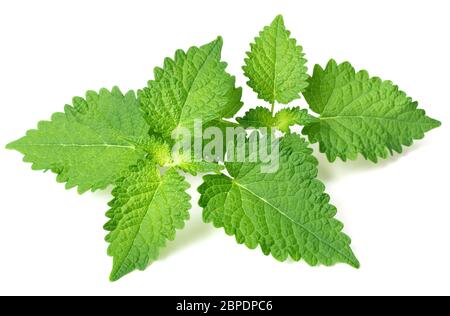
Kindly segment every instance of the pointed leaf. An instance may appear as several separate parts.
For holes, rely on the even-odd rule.
[[[283,104],[287,104],[296,99],[300,98],[300,94],[307,86],[307,79],[308,79],[306,63],[302,47],[297,45],[296,40],[290,37],[290,32],[286,30],[282,16],[277,16],[270,26],[265,27],[258,37],[255,39],[255,43],[251,44],[251,51],[247,53],[248,57],[245,61],[246,65],[243,67],[245,74],[249,79],[248,84],[258,95],[258,97],[272,104],[276,101]]]
[[[390,81],[383,81],[378,77],[370,78],[366,71],[355,72],[350,63],[338,64],[332,59],[324,70],[317,64],[308,88],[304,95],[312,110],[321,115],[320,119],[304,128],[303,133],[308,136],[312,143],[320,142],[320,151],[326,154],[329,160],[333,161],[338,157],[345,161],[349,159],[356,159],[359,152],[366,158],[376,163],[379,158],[386,158],[394,152],[402,153],[402,146],[411,146],[414,140],[422,139],[425,133],[439,126],[439,122],[427,116],[424,110],[417,109],[419,103],[415,102]]]
[[[306,142],[297,135],[293,134],[283,137],[280,146],[280,168],[276,173],[270,174],[261,173],[261,163],[225,163],[230,176],[214,175],[204,177],[205,183],[198,189],[201,194],[200,206],[204,208],[204,222],[212,222],[215,227],[223,227],[228,235],[234,235],[239,244],[244,244],[251,249],[260,246],[264,254],[270,254],[278,260],[283,261],[290,257],[295,260],[303,259],[310,265],[324,264],[328,266],[340,262],[346,263],[354,267],[359,267],[359,263],[350,248],[351,239],[342,233],[343,225],[335,219],[336,208],[329,203],[330,197],[324,193],[325,186],[317,179],[317,161],[312,155],[312,151]]]
[[[143,270],[147,268],[149,262],[154,261],[158,258],[160,249],[164,247],[167,240],[174,240],[177,229],[182,229],[189,218],[190,197],[185,191],[189,188],[189,184],[174,169],[170,169],[162,175],[151,160],[140,161],[137,166],[131,168],[119,182],[113,192],[114,200],[110,203],[111,209],[106,215],[112,219],[104,226],[110,232],[106,239],[110,244],[108,254],[114,257],[113,269],[111,275],[111,280],[115,281],[136,269]]]
[[[196,120],[202,120],[204,124],[223,117],[232,118],[242,106],[241,100],[242,88],[235,88],[235,78],[225,71],[227,64],[220,60],[223,43],[222,38],[218,39],[201,47],[192,47],[186,53],[180,50],[176,51],[174,60],[167,58],[164,63],[164,68],[155,68],[155,79],[148,83],[148,87],[141,90],[138,94],[147,121],[154,131],[167,137],[178,127],[192,129]]]
[[[26,136],[8,145],[7,148],[17,150],[25,155],[24,161],[33,163],[33,170],[51,170],[58,174],[57,181],[66,183],[66,187],[71,188],[77,186],[80,193],[90,190],[104,189],[118,178],[121,172],[144,157],[145,153],[138,144],[148,139],[148,127],[140,112],[135,94],[131,91],[124,96],[117,87],[110,91],[103,89],[98,93],[90,91],[86,94],[86,99],[74,98],[72,106],[67,105],[64,113],[57,113],[52,116],[52,120],[40,122],[37,130],[29,130]]]

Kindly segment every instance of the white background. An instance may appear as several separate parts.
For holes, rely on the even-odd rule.
[[[0,294],[173,295],[369,295],[450,294],[450,266],[449,148],[450,50],[448,38],[450,9],[448,1],[261,1],[185,1],[84,1],[16,0],[0,2],[0,244]],[[153,264],[144,272],[136,272],[115,283],[107,281],[112,260],[107,255],[103,228],[109,192],[90,193],[80,196],[74,190],[66,191],[53,174],[31,171],[30,165],[21,163],[21,154],[3,149],[8,142],[16,139],[71,101],[72,96],[83,95],[86,90],[118,85],[124,90],[142,88],[152,76],[152,70],[177,49],[205,43],[222,34],[225,41],[223,57],[229,64],[228,71],[236,75],[238,84],[246,86],[241,68],[245,52],[257,32],[280,12],[284,15],[287,26],[303,46],[311,69],[314,63],[325,64],[331,57],[340,62],[348,60],[358,69],[367,69],[370,73],[393,81],[420,103],[429,115],[442,121],[442,127],[429,133],[405,153],[376,165],[363,161],[329,164],[320,153],[320,176],[339,211],[338,216],[345,224],[345,232],[353,238],[352,246],[362,265],[359,271],[346,266],[312,268],[303,263],[282,263],[239,245],[222,231],[202,223],[196,190],[199,180],[194,180],[192,218],[185,229],[162,253],[161,259]],[[247,108],[262,104],[250,89],[245,86],[244,99]],[[306,106],[301,100],[292,104]]]

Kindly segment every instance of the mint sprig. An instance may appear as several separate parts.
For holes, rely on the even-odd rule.
[[[154,71],[154,78],[141,90],[124,94],[117,88],[87,93],[85,98],[76,97],[63,113],[55,113],[49,121],[40,122],[37,129],[27,132],[26,136],[6,146],[24,154],[24,161],[32,163],[33,170],[50,170],[57,174],[57,181],[66,183],[66,189],[77,187],[80,193],[102,189],[114,184],[106,228],[109,255],[113,256],[113,268],[110,279],[114,281],[136,269],[143,270],[158,257],[160,249],[170,240],[174,240],[178,229],[182,229],[189,218],[190,197],[185,191],[190,187],[182,173],[208,173],[199,189],[204,221],[224,230],[250,249],[260,247],[263,253],[281,261],[290,258],[297,261],[302,259],[310,265],[344,263],[356,268],[360,265],[350,246],[351,240],[343,231],[343,226],[335,217],[337,210],[330,202],[323,183],[317,179],[318,162],[305,138],[290,131],[293,126],[301,126],[303,135],[312,143],[317,143],[330,161],[355,159],[360,155],[375,163],[423,138],[425,133],[439,126],[440,122],[431,118],[409,97],[391,82],[370,77],[366,71],[356,72],[349,62],[338,64],[332,59],[325,68],[315,65],[312,75],[308,75],[303,49],[286,28],[282,17],[278,15],[269,26],[265,27],[251,45],[243,69],[249,80],[248,84],[267,105],[253,108],[235,123],[230,121],[242,107],[242,89],[235,86],[235,78],[226,72],[226,63],[221,60],[223,41],[220,37],[208,44],[183,51],[179,50]],[[173,133],[181,128],[195,133],[196,120],[202,120],[203,128],[214,127],[225,135],[228,128],[240,127],[249,129],[268,128],[285,134],[279,140],[279,168],[268,174],[261,171],[262,161],[234,162],[219,156],[193,160],[190,153],[178,153],[172,150],[174,144]],[[298,106],[280,108],[279,104],[290,104],[303,96],[312,112]],[[249,138],[245,138],[246,149],[250,148]],[[229,142],[224,141],[222,145],[225,151]],[[208,147],[203,140],[199,146]],[[246,158],[253,154],[247,150]]]

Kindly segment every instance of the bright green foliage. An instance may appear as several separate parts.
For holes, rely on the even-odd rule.
[[[148,267],[149,262],[154,261],[158,258],[160,249],[165,246],[167,240],[174,240],[177,229],[182,229],[189,218],[190,197],[185,191],[189,188],[189,184],[174,169],[170,169],[161,175],[159,170],[150,160],[141,161],[119,180],[113,192],[114,199],[110,203],[111,209],[106,215],[111,219],[104,227],[111,233],[105,238],[110,244],[108,254],[114,258],[113,269],[111,275],[111,280],[116,280],[136,269],[143,270]]]
[[[231,128],[235,128],[239,126],[238,124],[225,120],[215,120],[208,123],[203,126],[204,130],[208,128],[212,127],[220,129],[221,132],[223,137],[222,142],[223,143],[222,154],[226,155],[225,154],[227,151],[227,142],[233,140],[228,140],[226,136],[227,136],[227,129]],[[223,162],[224,156],[216,154],[217,155],[209,156],[207,154],[203,157],[209,161],[214,161]],[[211,141],[211,139],[208,139],[203,141],[203,147],[207,146]]]
[[[229,128],[234,128],[238,126],[236,123],[225,120],[215,120],[208,123],[203,126],[204,128],[205,129],[209,127],[216,127],[220,129],[225,136],[226,133],[226,129]]]
[[[233,117],[242,106],[241,100],[242,88],[235,88],[235,78],[225,71],[227,64],[220,61],[223,42],[221,37],[214,41],[199,48],[195,47],[190,48],[186,53],[180,50],[176,52],[174,60],[167,58],[164,63],[164,67],[155,69],[155,80],[148,82],[148,88],[141,89],[138,94],[145,117],[153,132],[168,136],[179,127],[193,129],[195,120],[202,120],[204,124],[216,119]]]
[[[304,140],[297,135],[291,134],[280,141],[280,168],[278,172],[271,174],[260,173],[261,163],[225,163],[230,176],[222,175],[205,175],[205,183],[198,189],[201,194],[200,204],[204,209],[204,221],[213,223],[215,227],[223,227],[228,235],[235,235],[237,242],[254,250],[259,244],[264,254],[270,254],[278,260],[283,261],[290,257],[295,260],[303,259],[311,265],[323,264],[328,266],[340,262],[346,263],[354,267],[359,267],[359,263],[350,248],[350,238],[341,232],[343,225],[335,219],[336,208],[329,204],[329,196],[324,193],[325,186],[316,179],[318,162],[312,155],[312,151]]]
[[[282,16],[277,16],[270,26],[265,27],[258,37],[255,39],[255,43],[251,44],[251,51],[247,53],[248,57],[245,61],[246,65],[243,67],[245,74],[249,79],[248,84],[258,95],[262,99],[272,104],[276,101],[283,104],[287,104],[292,101],[299,98],[301,93],[307,86],[307,79],[308,79],[306,63],[302,47],[297,45],[296,40],[290,37],[290,32],[286,30]]]
[[[325,191],[325,186],[317,179],[318,165],[307,142],[297,134],[291,134],[291,126],[300,125],[312,144],[317,142],[330,161],[354,159],[360,154],[375,162],[424,137],[424,133],[439,126],[439,122],[426,116],[409,97],[390,82],[370,77],[365,70],[357,73],[349,63],[338,64],[332,60],[325,69],[316,66],[312,77],[308,76],[303,50],[285,27],[282,16],[277,16],[271,25],[264,28],[253,44],[243,67],[250,87],[257,93],[259,98],[269,102],[272,108],[258,107],[249,111],[235,123],[229,121],[241,108],[242,89],[235,86],[235,78],[226,72],[227,64],[221,60],[222,41],[220,37],[205,46],[191,48],[186,52],[178,50],[173,59],[167,58],[162,68],[155,68],[154,78],[136,97],[133,91],[123,95],[118,88],[87,93],[86,98],[73,98],[73,106],[67,105],[64,113],[55,113],[50,121],[40,122],[37,128],[6,147],[22,152],[35,170],[50,170],[58,174],[57,181],[66,182],[66,188],[78,187],[79,192],[102,189],[114,183],[113,199],[109,204],[107,229],[108,254],[114,258],[111,280],[115,281],[136,269],[143,270],[158,257],[160,250],[168,240],[174,240],[177,229],[182,229],[189,218],[190,196],[185,192],[190,186],[178,171],[193,174],[208,173],[199,189],[204,221],[224,229],[228,235],[234,235],[238,243],[253,249],[260,247],[265,255],[270,255],[281,261],[291,258],[296,261],[302,259],[311,265],[331,265],[342,262],[358,269],[359,263],[350,247],[351,239],[342,232],[344,226],[335,218],[336,210]],[[269,129],[287,134],[280,139],[279,168],[270,168],[264,158],[264,148],[273,157],[279,147],[257,148],[247,141],[246,162],[224,161],[225,166],[212,162],[225,160],[223,156],[230,144],[238,144],[244,137],[236,136],[236,127]],[[310,115],[307,110],[298,107],[282,109],[275,113],[275,102],[286,104],[300,97],[301,92],[318,117]],[[277,133],[252,133],[248,139],[258,140],[259,146],[277,144]],[[181,132],[187,128],[193,137],[190,153],[188,140],[180,146],[171,138],[174,131]],[[218,128],[201,138],[197,133],[197,120],[203,124],[203,132],[212,127]],[[204,156],[196,157],[201,149]],[[234,150],[235,158],[241,154]]]
[[[186,155],[182,153],[173,153],[172,148],[174,145],[173,141],[168,141],[158,136],[151,136],[146,141],[139,144],[145,151],[153,162],[162,167],[176,168],[195,176],[199,173],[207,173],[211,172],[218,173],[224,168],[216,162],[210,162],[202,160],[196,161],[192,155],[188,154]]]
[[[417,108],[418,104],[409,97],[390,81],[383,81],[379,78],[370,78],[366,71],[355,72],[354,68],[348,63],[338,64],[332,59],[324,70],[317,65],[310,80],[310,84],[304,95],[312,110],[320,115],[320,120],[305,127],[303,133],[309,137],[310,142],[320,142],[320,151],[325,153],[330,161],[334,161],[338,157],[344,160],[357,158],[359,152],[366,158],[376,163],[379,158],[387,158],[388,153],[402,152],[402,146],[412,146],[413,140],[422,139],[425,133],[441,125],[439,122],[426,116],[425,111]]]
[[[219,165],[218,163],[202,161],[197,162],[195,161],[186,161],[188,162],[183,161],[178,164],[177,167],[186,172],[192,175],[196,176],[200,173],[219,173],[224,169],[223,166]]]
[[[290,133],[290,127],[295,126],[293,125],[298,125],[302,126],[310,124],[318,120],[316,118],[308,114],[308,111],[305,109],[301,109],[298,107],[293,108],[288,108],[280,110],[275,116],[275,127],[281,131],[285,133]]]
[[[141,145],[151,158],[156,164],[162,167],[167,165],[173,162],[171,147],[171,144],[167,141],[159,136],[151,135],[147,141]]]
[[[248,111],[243,118],[237,118],[237,120],[242,127],[247,128],[261,128],[266,127],[271,128],[275,128],[285,133],[290,133],[290,128],[295,125],[300,125],[302,126],[310,124],[316,121],[316,118],[308,114],[307,110],[303,109],[303,110],[298,107],[282,109],[274,117],[267,108],[262,107],[258,107]]]
[[[238,123],[245,128],[252,128],[271,127],[275,127],[275,121],[270,110],[264,107],[257,107],[250,110],[245,114],[243,118],[237,118]]]
[[[29,130],[26,136],[8,145],[7,149],[16,149],[25,155],[24,161],[33,163],[33,170],[51,170],[58,174],[57,181],[66,183],[66,187],[71,188],[77,186],[80,193],[90,190],[104,189],[115,181],[121,172],[144,157],[145,153],[138,144],[144,142],[148,137],[148,127],[140,112],[135,94],[131,91],[124,96],[117,87],[111,92],[103,88],[99,93],[89,91],[86,95],[86,99],[77,97],[73,99],[73,106],[66,105],[64,113],[55,113],[50,121],[40,122],[37,130]]]

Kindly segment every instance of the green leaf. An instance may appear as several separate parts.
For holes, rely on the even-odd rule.
[[[148,138],[148,127],[140,112],[135,94],[131,91],[124,96],[116,86],[111,92],[103,88],[99,93],[88,91],[85,99],[79,97],[73,98],[73,106],[66,105],[64,113],[55,113],[50,121],[40,122],[37,130],[29,130],[26,136],[8,145],[7,148],[17,150],[25,155],[24,161],[33,163],[33,170],[51,170],[58,174],[57,181],[65,182],[68,189],[77,186],[80,193],[90,190],[103,189],[115,182],[121,172],[144,157],[146,153],[137,145]]]
[[[270,174],[261,173],[261,163],[225,163],[230,176],[222,175],[209,175],[204,178],[205,182],[198,190],[201,194],[200,206],[204,208],[204,221],[213,223],[215,227],[223,227],[228,235],[234,235],[239,244],[244,244],[251,249],[255,249],[259,245],[265,255],[271,254],[278,260],[283,261],[290,257],[297,261],[302,258],[310,265],[324,264],[328,266],[340,262],[346,263],[354,267],[359,267],[359,263],[350,248],[351,239],[342,233],[343,225],[335,219],[336,208],[329,204],[330,197],[324,193],[325,186],[316,179],[318,162],[312,155],[312,151],[304,140],[297,135],[293,134],[284,137],[280,144],[280,167],[278,172]]]
[[[188,161],[186,162],[181,162],[176,166],[185,172],[186,172],[194,176],[196,176],[200,173],[216,173],[218,174],[225,168],[217,163],[204,161],[195,162],[197,161]]]
[[[290,133],[290,127],[297,125],[306,125],[316,121],[316,118],[308,114],[308,111],[304,109],[303,110],[298,107],[282,109],[273,117],[271,113],[267,108],[262,107],[258,107],[247,112],[243,118],[237,118],[237,121],[245,128],[260,128],[264,127],[271,128],[275,128],[285,133]]]
[[[176,229],[182,229],[189,218],[190,197],[185,191],[189,188],[189,184],[174,169],[170,169],[162,175],[151,160],[139,161],[137,166],[131,168],[119,182],[113,192],[114,198],[110,203],[111,209],[106,215],[111,219],[104,227],[110,232],[106,238],[109,243],[108,254],[113,257],[113,267],[110,279],[115,281],[136,269],[142,270],[146,269],[150,262],[157,260],[160,249],[164,247],[167,240],[175,240]]]
[[[274,127],[275,121],[270,110],[264,107],[256,107],[258,108],[252,109],[245,113],[244,117],[235,119],[241,126],[245,128],[257,128],[270,127]]]
[[[306,109],[300,109],[298,106],[293,108],[289,108],[280,110],[275,116],[274,121],[275,119],[275,127],[281,131],[285,133],[289,133],[292,126],[297,125],[303,126],[314,122],[318,119],[310,115]]]
[[[402,152],[402,146],[411,146],[414,140],[423,139],[424,133],[440,126],[440,122],[426,116],[425,111],[417,108],[418,104],[409,97],[390,81],[383,81],[378,77],[370,78],[366,71],[355,72],[354,68],[347,62],[339,65],[332,59],[324,70],[317,64],[308,88],[304,95],[312,110],[320,115],[320,120],[304,128],[303,133],[308,136],[312,143],[320,142],[320,151],[326,154],[329,160],[333,161],[338,157],[344,160],[357,158],[358,152],[366,158],[376,163],[379,158],[387,158],[389,153]]]
[[[246,65],[243,68],[245,75],[249,78],[248,85],[257,93],[259,98],[271,103],[272,105],[276,101],[283,104],[287,104],[296,99],[300,98],[300,94],[307,86],[307,79],[308,79],[306,63],[302,47],[297,45],[296,39],[290,38],[290,32],[286,30],[282,16],[277,16],[270,26],[265,27],[258,37],[255,39],[255,43],[251,44],[251,51],[247,53],[248,57],[245,61]]]
[[[172,144],[161,137],[155,135],[151,135],[148,139],[141,143],[140,145],[148,154],[151,159],[158,165],[162,167],[172,163],[173,161],[171,147]]]
[[[158,166],[162,167],[175,168],[191,174],[192,175],[196,176],[200,173],[211,173],[209,172],[219,173],[223,170],[223,166],[219,165],[216,161],[204,161],[206,160],[196,161],[194,155],[192,155],[171,151],[173,150],[174,142],[165,140],[159,136],[152,135],[144,142],[140,143],[140,145],[148,155],[152,161],[154,161]]]
[[[206,158],[210,161],[215,161],[219,162],[224,160],[224,157],[227,151],[227,146],[228,142],[233,142],[233,140],[231,140],[227,139],[227,129],[232,128],[237,128],[239,125],[236,123],[224,120],[215,120],[208,123],[203,126],[204,131],[205,133],[205,130],[212,127],[220,129],[221,132],[223,137],[222,141],[223,145],[222,152],[223,156],[217,154],[213,156],[209,156],[207,155],[203,158]],[[211,141],[209,140],[204,139],[203,142],[203,149],[204,149],[206,145]]]
[[[201,47],[192,47],[186,53],[180,50],[176,51],[174,60],[167,58],[164,63],[164,68],[155,68],[155,80],[149,81],[148,87],[138,92],[141,105],[147,121],[154,131],[167,137],[178,127],[193,129],[195,120],[202,120],[204,124],[217,119],[233,117],[242,106],[241,97],[243,89],[235,87],[235,78],[225,71],[227,64],[220,61],[223,42],[220,37],[216,40]]]

